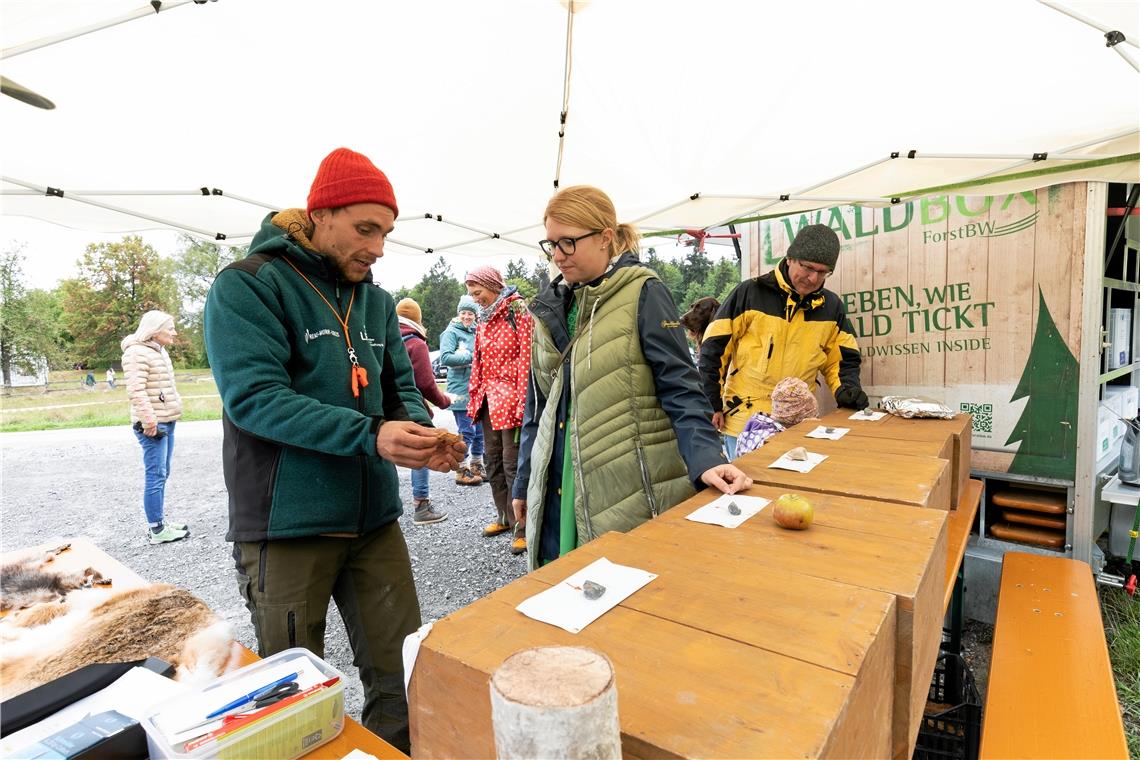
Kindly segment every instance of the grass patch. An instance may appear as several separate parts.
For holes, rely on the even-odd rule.
[[[1130,757],[1140,758],[1140,599],[1129,596],[1120,589],[1106,588],[1102,596],[1102,608],[1111,661],[1114,671],[1118,697],[1122,712]]]
[[[53,373],[53,380],[48,387],[13,389],[0,398],[0,432],[14,432],[127,425],[131,423],[129,401],[120,375],[120,382],[114,390],[108,390],[102,381],[94,392],[80,388],[78,379],[84,372]],[[175,381],[183,402],[182,421],[221,419],[222,404],[209,370],[190,370],[175,372]],[[71,374],[77,377],[58,380],[57,375]]]

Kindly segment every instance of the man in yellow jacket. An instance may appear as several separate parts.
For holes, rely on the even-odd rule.
[[[786,256],[773,271],[741,283],[732,291],[706,330],[699,358],[702,387],[712,406],[714,424],[724,435],[730,460],[735,456],[735,441],[751,414],[771,411],[771,392],[776,383],[787,377],[800,377],[814,391],[820,373],[841,407],[865,409],[869,402],[860,384],[860,352],[840,296],[822,286],[836,265],[840,247],[835,231],[823,224],[805,226],[791,243]]]

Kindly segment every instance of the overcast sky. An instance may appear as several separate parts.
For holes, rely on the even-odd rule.
[[[26,217],[3,216],[0,220],[4,252],[23,243],[25,280],[30,288],[53,289],[61,279],[75,276],[77,264],[88,244],[120,241],[124,235],[76,230]],[[516,247],[504,256],[474,258],[458,254],[413,254],[401,251],[393,245],[373,268],[373,276],[385,289],[392,290],[415,286],[442,255],[450,266],[453,274],[458,280],[468,268],[485,263],[504,270],[508,261],[525,258],[532,266],[544,259],[535,245],[535,254],[527,254]],[[160,255],[171,256],[182,248],[178,232],[156,230],[139,233]],[[642,241],[643,249],[652,246],[662,257],[674,259],[685,256],[692,248],[676,245],[673,238],[650,238]],[[724,258],[734,259],[732,246],[718,245],[709,240],[706,249],[708,255],[714,262]]]

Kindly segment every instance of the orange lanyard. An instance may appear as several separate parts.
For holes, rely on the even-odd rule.
[[[366,368],[360,366],[356,353],[351,341],[348,323],[355,297],[355,284],[343,319],[336,309],[312,282],[287,258],[282,258],[313,289],[334,315],[343,328],[348,357],[352,366],[351,368],[350,385],[354,399],[359,397],[361,387],[367,387],[368,383]]]

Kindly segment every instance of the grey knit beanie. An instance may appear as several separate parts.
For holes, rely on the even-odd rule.
[[[787,251],[787,258],[821,264],[834,271],[840,248],[839,240],[836,234],[829,226],[822,224],[813,224],[802,228],[792,242]]]

